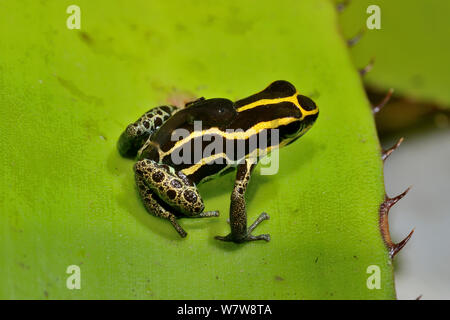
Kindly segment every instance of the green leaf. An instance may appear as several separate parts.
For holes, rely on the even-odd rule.
[[[367,84],[378,89],[386,91],[391,87],[395,89],[396,94],[422,101],[432,102],[446,108],[450,107],[450,92],[447,87],[450,80],[450,68],[447,62],[450,52],[450,47],[448,25],[448,12],[450,12],[450,2],[438,0],[425,1],[417,0],[407,1],[366,0],[362,1],[352,1],[341,15],[339,20],[345,35],[349,38],[355,35],[361,30],[366,30],[360,41],[351,51],[356,65],[362,67],[374,56],[375,63],[373,68],[365,78]],[[381,13],[381,29],[367,30],[366,21],[370,15],[365,11],[369,5],[378,5]]]
[[[0,285],[0,298],[19,298],[262,299],[382,299],[395,298],[391,261],[378,229],[378,210],[384,194],[380,149],[370,108],[360,79],[337,28],[337,18],[333,5],[327,1],[278,1],[275,8],[270,1],[229,1],[199,2],[193,5],[181,0],[168,2],[130,1],[124,3],[80,0],[81,30],[66,29],[68,1],[2,2],[0,13],[1,38],[0,48],[1,159]],[[265,210],[272,218],[258,227],[257,233],[271,233],[272,241],[240,244],[217,242],[213,236],[227,234],[229,202],[234,176],[229,175],[200,186],[207,210],[221,210],[220,218],[179,220],[189,234],[182,240],[169,223],[146,212],[136,192],[131,160],[119,157],[115,143],[125,126],[151,107],[161,104],[176,90],[206,97],[242,98],[258,91],[276,79],[290,80],[304,94],[314,99],[320,108],[319,120],[303,138],[281,150],[278,175],[264,176],[256,169],[247,194],[249,223]],[[68,265],[78,265],[81,269],[81,290],[67,290]],[[381,289],[367,289],[367,267],[377,265],[381,271]]]

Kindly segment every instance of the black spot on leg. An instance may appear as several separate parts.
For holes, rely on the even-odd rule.
[[[152,177],[153,181],[157,182],[157,183],[161,182],[164,178],[165,177],[164,173],[160,172],[162,171],[158,171],[154,173],[153,173]]]
[[[186,190],[183,194],[185,199],[189,202],[192,203],[196,202],[197,198],[197,196],[194,192],[190,190]]]
[[[163,125],[161,124],[163,123],[161,118],[159,117],[157,117],[154,121],[155,125],[159,127],[159,126]]]
[[[242,187],[239,187],[238,190],[239,193],[242,194],[244,193],[244,191]]]
[[[151,126],[150,125],[148,121],[144,121],[143,124],[146,129],[147,129]]]
[[[172,180],[170,184],[175,188],[181,188],[182,186],[181,182],[178,182],[180,181],[173,179],[175,180]]]
[[[168,192],[167,190],[167,195],[169,199],[173,200],[176,196],[176,192],[173,190],[169,190]]]

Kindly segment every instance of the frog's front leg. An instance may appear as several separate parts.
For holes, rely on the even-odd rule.
[[[219,211],[213,211],[203,212],[204,208],[203,201],[195,185],[182,172],[175,172],[175,170],[167,165],[159,164],[152,160],[144,159],[136,163],[134,168],[135,172],[137,186],[142,199],[147,210],[151,213],[155,215],[169,220],[180,235],[182,237],[186,237],[187,233],[183,229],[176,220],[180,213],[188,217],[198,218],[203,217],[215,217],[219,216]]]
[[[234,189],[231,195],[230,214],[230,221],[231,233],[225,237],[221,236],[216,236],[216,239],[224,241],[232,241],[238,243],[249,241],[260,240],[270,241],[270,234],[263,234],[255,236],[250,233],[263,221],[269,219],[269,217],[264,211],[247,230],[247,217],[245,203],[245,194],[252,170],[253,170],[256,164],[248,160],[246,162],[238,166],[237,171]]]

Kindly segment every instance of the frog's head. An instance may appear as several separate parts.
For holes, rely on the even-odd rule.
[[[299,138],[307,132],[312,126],[315,122],[319,115],[319,111],[317,106],[312,99],[304,95],[296,94],[296,98],[297,102],[293,102],[296,106],[300,112],[295,116],[296,120],[290,123],[284,129],[280,127],[280,137],[282,145],[287,145],[293,142]]]

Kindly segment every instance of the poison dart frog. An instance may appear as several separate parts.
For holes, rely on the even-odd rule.
[[[138,158],[134,168],[136,184],[144,205],[151,214],[169,220],[181,237],[186,237],[187,233],[177,221],[181,216],[195,218],[220,216],[218,211],[204,211],[204,204],[197,188],[198,184],[236,169],[235,183],[231,194],[230,215],[230,224],[231,232],[226,236],[215,236],[219,240],[240,243],[255,240],[270,240],[270,234],[253,235],[252,231],[263,221],[270,218],[264,211],[248,229],[245,199],[245,194],[252,171],[259,160],[255,155],[262,157],[274,149],[288,145],[303,135],[315,122],[319,113],[318,106],[309,98],[300,94],[292,84],[286,81],[279,80],[272,83],[263,90],[246,98],[234,102],[228,99],[218,98],[209,99],[201,98],[188,103],[182,108],[169,105],[159,106],[148,111],[135,122],[127,126],[118,141],[118,149],[121,156]],[[267,138],[264,147],[250,142],[259,140],[263,135]],[[223,147],[211,150],[208,145],[213,140]],[[268,133],[278,131],[278,139],[271,139]],[[181,130],[184,134],[174,139],[174,133]],[[243,152],[236,152],[238,142],[243,148]],[[201,130],[196,130],[196,123],[201,123]],[[180,157],[186,161],[179,161]]]

